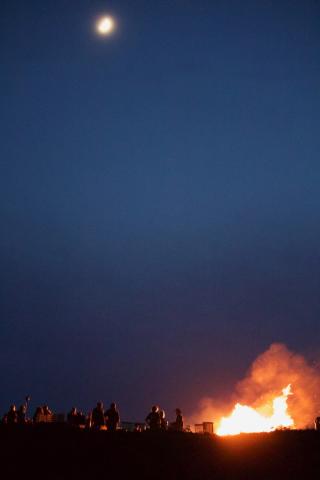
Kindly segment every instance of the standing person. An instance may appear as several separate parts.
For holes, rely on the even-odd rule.
[[[108,431],[112,432],[116,431],[117,428],[120,422],[120,416],[115,403],[111,403],[110,407],[105,413],[105,418]]]
[[[91,418],[92,426],[93,428],[98,429],[105,425],[104,412],[103,408],[103,404],[102,402],[98,402],[96,407],[93,409]]]
[[[184,425],[182,413],[180,409],[178,408],[177,407],[175,411],[176,415],[175,430],[181,432],[183,431],[183,427]]]
[[[77,425],[80,426],[84,427],[86,424],[86,417],[83,412],[78,410],[77,413]]]
[[[53,417],[53,412],[49,409],[48,405],[43,405],[43,421],[46,423],[48,423],[52,421]]]
[[[315,422],[315,429],[316,431],[320,431],[320,417],[318,417],[320,416],[316,417]]]
[[[154,405],[151,410],[151,411],[146,418],[146,423],[148,424],[150,431],[159,431],[160,429],[161,422],[160,419],[159,410],[158,406]]]
[[[92,427],[92,413],[90,410],[87,415],[86,417],[85,415],[85,426],[88,430],[89,429]]]
[[[13,424],[17,423],[18,418],[17,409],[16,411],[16,406],[13,404],[12,404],[6,416],[7,422],[7,424]]]
[[[168,423],[165,417],[165,411],[161,409],[160,411],[159,409],[160,421],[160,427],[161,431],[166,431],[168,426]]]
[[[17,413],[17,423],[20,424],[26,424],[27,422],[26,416],[27,408],[26,404],[24,404],[20,406]]]
[[[26,413],[27,414],[28,409],[30,401],[31,401],[31,397],[32,396],[28,395],[25,397],[25,401]]]
[[[70,426],[74,426],[78,425],[78,414],[77,409],[76,407],[72,407],[71,411],[68,413],[67,418],[67,422]]]
[[[49,409],[48,405],[43,405],[43,414],[46,416],[50,416],[52,415],[52,411]]]
[[[44,415],[43,411],[43,407],[39,406],[40,407],[37,407],[33,417],[33,423],[41,423],[39,422],[43,421],[43,415]]]

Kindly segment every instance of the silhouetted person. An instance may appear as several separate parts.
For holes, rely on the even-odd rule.
[[[9,424],[13,424],[17,423],[18,416],[15,404],[11,405],[9,410],[6,416],[6,423]]]
[[[52,415],[52,411],[49,409],[48,405],[43,405],[43,415],[47,416],[51,416]]]
[[[156,406],[154,405],[151,410],[151,411],[146,418],[146,422],[149,426],[150,431],[159,431],[160,429],[161,422],[159,412],[158,406]]]
[[[181,432],[183,431],[183,427],[184,423],[183,422],[183,418],[181,410],[178,407],[175,411],[176,415],[176,421],[170,424],[170,430]]]
[[[43,413],[43,407],[39,406],[40,407],[37,407],[33,417],[33,421],[34,423],[38,423],[42,421]]]
[[[29,395],[28,394],[25,398],[25,402],[24,404],[26,407],[26,414],[29,406],[29,404],[31,400],[31,396]]]
[[[115,403],[113,403],[115,402],[111,403],[110,407],[105,413],[106,423],[108,430],[112,432],[116,431],[120,421],[120,416]]]
[[[103,404],[102,402],[98,402],[96,407],[93,409],[91,417],[91,423],[93,428],[95,428],[99,429],[103,426],[105,425],[104,412],[103,408]]]
[[[315,429],[316,431],[320,431],[320,417],[318,417],[320,416],[316,417],[315,422]]]
[[[26,404],[24,404],[20,406],[17,413],[17,423],[20,424],[26,424],[27,422],[26,416],[27,408]]]
[[[89,414],[85,417],[85,427],[89,429],[92,427],[92,412],[91,411],[87,413]]]
[[[168,423],[165,417],[165,413],[164,410],[159,410],[160,422],[160,427],[161,431],[166,431],[168,426]]]
[[[68,413],[67,418],[67,423],[71,426],[77,426],[78,424],[78,413],[76,407],[72,407],[71,411]]]
[[[77,412],[77,425],[80,426],[80,425],[85,426],[86,424],[86,416],[82,413],[84,412],[78,411]]]

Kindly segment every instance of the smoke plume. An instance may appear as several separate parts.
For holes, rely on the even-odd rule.
[[[289,350],[284,344],[274,343],[254,361],[250,368],[247,376],[236,385],[235,392],[226,403],[207,398],[201,401],[199,411],[200,412],[189,421],[212,420],[217,424],[222,416],[228,416],[236,403],[250,406],[267,415],[271,413],[272,407],[272,399],[281,394],[283,388],[290,384],[292,393],[288,399],[288,411],[295,423],[295,428],[303,428],[312,427],[315,417],[320,415],[320,375],[319,368],[308,363],[304,357]]]

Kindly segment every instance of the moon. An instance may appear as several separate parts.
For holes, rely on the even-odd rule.
[[[115,23],[114,19],[110,16],[104,16],[99,19],[96,23],[96,30],[99,35],[105,36],[109,35],[113,32],[115,27]]]

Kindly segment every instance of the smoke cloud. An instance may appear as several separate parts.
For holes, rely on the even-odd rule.
[[[214,421],[217,425],[221,416],[228,416],[236,403],[240,403],[257,409],[261,414],[272,414],[272,399],[281,394],[283,388],[290,384],[292,393],[288,399],[288,411],[295,423],[295,428],[305,428],[313,426],[315,417],[320,415],[320,374],[319,367],[311,365],[304,357],[289,350],[284,344],[274,343],[254,361],[250,368],[247,376],[236,385],[235,392],[227,402],[206,398],[200,402],[198,413],[190,419],[190,423],[196,423],[202,421]]]

